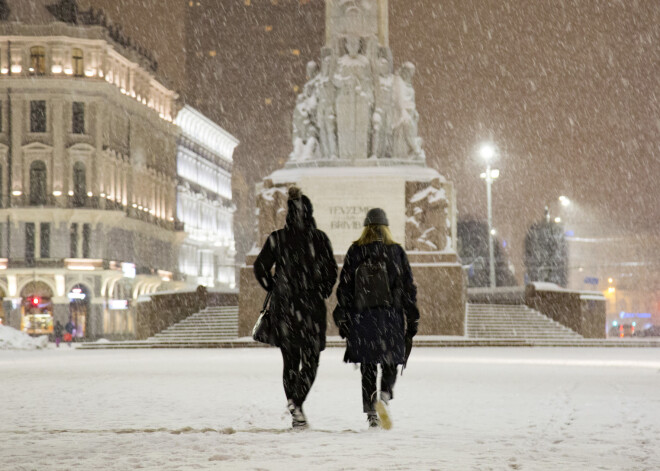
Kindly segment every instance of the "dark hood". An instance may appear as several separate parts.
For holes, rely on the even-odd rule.
[[[290,230],[299,230],[316,229],[316,224],[313,215],[313,207],[311,202],[307,196],[303,195],[299,198],[293,199],[289,199],[287,203],[288,209],[286,220],[286,228]]]

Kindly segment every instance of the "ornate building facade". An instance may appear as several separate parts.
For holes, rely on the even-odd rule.
[[[1,322],[34,334],[50,333],[55,322],[74,322],[77,337],[130,336],[135,329],[132,305],[138,296],[166,287],[176,276],[178,269],[178,247],[185,237],[176,216],[178,127],[174,124],[177,94],[156,78],[153,58],[110,25],[101,11],[79,11],[71,1],[52,5],[20,1],[10,2],[0,24],[0,292],[3,299]]]
[[[177,159],[178,184],[177,191],[177,216],[185,225],[186,238],[179,252],[179,271],[184,275],[186,284],[195,286],[200,285],[233,291],[236,287],[235,270],[235,245],[233,233],[233,215],[235,208],[232,202],[231,174],[233,153],[238,141],[231,135],[193,108],[186,106],[178,112],[175,122],[181,129],[178,146]]]

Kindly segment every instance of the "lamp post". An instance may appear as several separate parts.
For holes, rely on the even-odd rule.
[[[489,272],[490,288],[496,288],[496,278],[494,254],[494,233],[492,215],[492,182],[499,177],[499,170],[491,168],[491,160],[496,156],[496,148],[491,144],[483,144],[479,151],[480,156],[485,160],[487,165],[486,172],[479,175],[486,181],[487,191],[488,234],[489,256]]]

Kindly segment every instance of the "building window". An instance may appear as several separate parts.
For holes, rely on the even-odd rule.
[[[30,101],[30,131],[33,133],[45,133],[47,128],[46,105],[46,101],[42,100],[36,101]]]
[[[0,133],[4,132],[3,131],[3,103],[0,99]]]
[[[33,265],[35,258],[35,223],[25,223],[25,260],[28,265]]]
[[[78,223],[72,223],[70,227],[70,258],[78,258]]]
[[[29,70],[31,74],[40,75],[45,75],[46,71],[45,48],[41,46],[37,46],[30,49],[31,61]]]
[[[50,258],[50,231],[51,227],[50,223],[40,223],[40,258],[44,259]]]
[[[90,258],[90,250],[91,228],[91,224],[83,224],[83,228],[82,255],[83,258]]]
[[[73,72],[74,76],[80,77],[84,75],[84,70],[83,51],[78,48],[73,49],[72,60]]]
[[[46,205],[47,185],[47,172],[46,165],[43,161],[37,160],[30,165],[30,206]]]
[[[73,102],[72,107],[72,132],[75,134],[85,134],[85,106],[83,102]]]
[[[85,206],[87,196],[86,183],[86,170],[85,165],[81,162],[75,162],[73,169],[73,207],[81,207]]]

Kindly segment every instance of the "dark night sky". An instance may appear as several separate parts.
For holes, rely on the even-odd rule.
[[[494,220],[503,237],[509,241],[510,254],[521,269],[522,242],[527,225],[541,216],[546,203],[557,213],[556,198],[563,193],[575,200],[590,218],[598,216],[612,222],[604,229],[658,230],[660,225],[660,43],[660,3],[652,0],[601,1],[595,0],[560,0],[542,3],[525,0],[390,0],[391,45],[397,65],[407,60],[417,65],[415,81],[421,131],[429,163],[456,184],[460,216],[485,217],[486,197],[476,150],[480,142],[489,138],[502,150],[496,166],[503,172],[494,186]],[[305,62],[317,58],[324,34],[324,6],[322,0],[250,0],[199,0],[169,0],[172,8],[164,8],[165,1],[141,0],[141,16],[129,7],[120,11],[115,0],[88,0],[115,13],[161,57],[162,70],[189,101],[243,141],[235,153],[234,189],[238,211],[237,246],[245,250],[252,212],[251,200],[252,184],[280,166],[290,151],[291,115],[295,101],[294,87],[303,85]],[[183,16],[187,17],[187,42],[181,41]],[[143,7],[155,4],[153,14]]]

